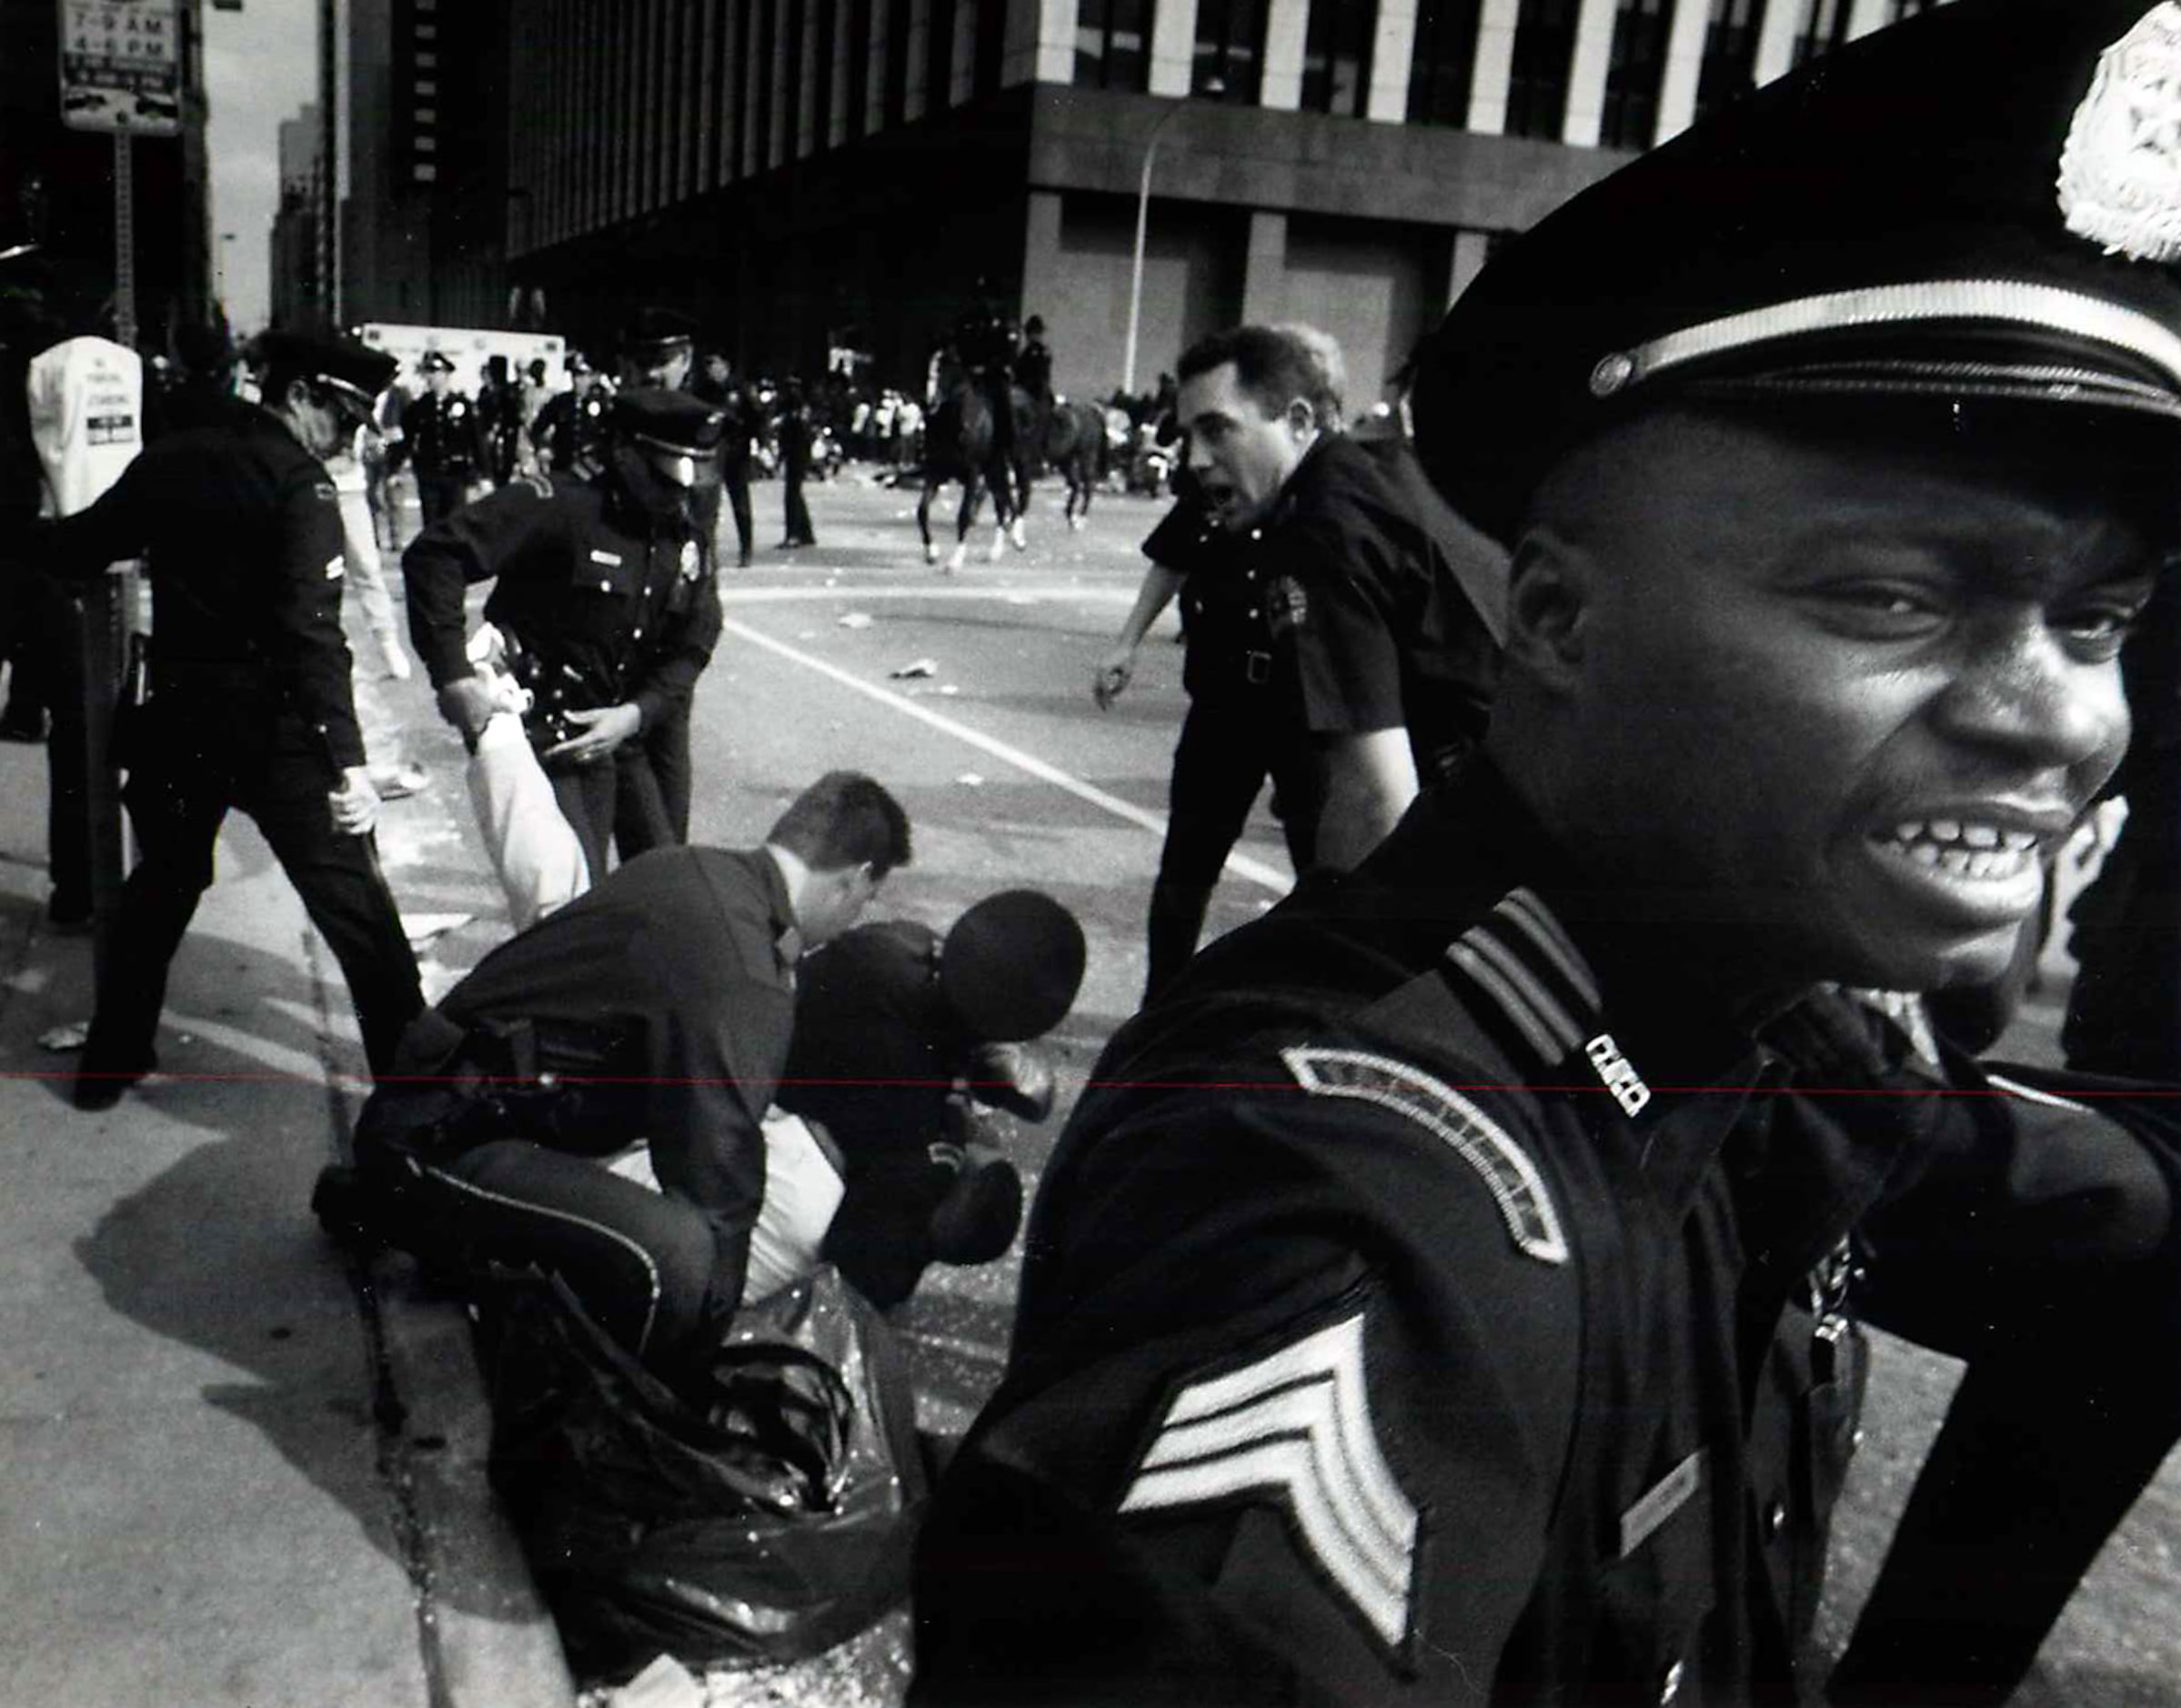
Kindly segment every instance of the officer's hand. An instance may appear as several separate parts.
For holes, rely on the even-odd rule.
[[[449,680],[437,691],[437,707],[443,718],[458,730],[472,747],[499,704],[491,686],[484,677],[474,675]]]
[[[580,727],[582,732],[546,750],[543,759],[566,758],[580,763],[602,758],[640,731],[641,715],[636,705],[627,703],[607,708],[571,710],[567,714],[568,721]]]
[[[341,787],[327,792],[334,829],[339,833],[355,836],[367,835],[375,827],[380,806],[379,799],[364,767],[346,768]]]
[[[1101,710],[1109,709],[1132,678],[1135,652],[1131,648],[1117,648],[1101,660],[1095,674],[1092,689],[1094,699]]]

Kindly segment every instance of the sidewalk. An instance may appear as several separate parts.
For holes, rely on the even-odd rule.
[[[367,1080],[341,976],[253,826],[234,815],[221,837],[216,879],[175,963],[159,1050],[164,1070],[102,1115],[78,1113],[67,1100],[74,1057],[41,1049],[41,1034],[89,1015],[91,943],[45,928],[44,749],[0,743],[0,1338],[11,1351],[0,1381],[0,1603],[10,1610],[0,1649],[7,1701],[65,1708],[134,1703],[403,1708],[558,1708],[575,1700],[558,1640],[484,1479],[488,1420],[460,1310],[416,1291],[406,1262],[357,1267],[324,1241],[307,1206],[317,1169],[341,1156]],[[432,784],[385,810],[379,839],[390,882],[412,926],[451,925],[437,949],[463,967],[508,929],[470,828],[458,749],[416,683],[387,686]],[[360,692],[367,738],[384,729],[388,701]],[[425,946],[428,999],[451,983]]]

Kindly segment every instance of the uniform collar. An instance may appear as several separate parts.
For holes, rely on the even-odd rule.
[[[1907,1121],[1841,1118],[1869,1099],[1781,1096],[1787,1091],[1871,1090],[1877,1083],[1843,1056],[1834,1065],[1798,1069],[1811,1016],[1822,1010],[1838,1032],[1884,1026],[1870,1010],[1836,990],[1816,990],[1764,1012],[1734,1008],[1710,990],[1680,927],[1631,916],[1617,892],[1581,880],[1521,799],[1490,763],[1480,759],[1458,785],[1428,795],[1395,836],[1410,838],[1409,859],[1430,859],[1453,884],[1465,928],[1451,936],[1442,971],[1492,1023],[1532,1085],[1608,1093],[1627,1115],[1643,1174],[1663,1201],[1685,1211],[1730,1140],[1739,1148],[1733,1163],[1759,1182],[1744,1194],[1765,1204],[1764,1246],[1806,1265],[1874,1198],[1907,1140]]]
[[[1643,1174],[1664,1201],[1685,1209],[1752,1103],[1790,1079],[1784,1058],[1757,1038],[1754,1017],[1735,1013],[1704,989],[1672,929],[1631,917],[1614,892],[1581,880],[1522,799],[1489,762],[1480,759],[1456,785],[1427,794],[1364,871],[1434,890],[1449,929],[1439,972],[1504,1046],[1526,1085],[1613,1101],[1627,1118]]]

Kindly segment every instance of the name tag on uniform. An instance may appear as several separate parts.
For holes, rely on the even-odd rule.
[[[345,558],[337,555],[328,560],[324,568],[324,577],[328,580],[343,578],[345,571]]]
[[[1626,1558],[1695,1494],[1702,1483],[1704,1451],[1700,1448],[1681,1462],[1622,1515],[1620,1522],[1620,1557]]]
[[[596,564],[617,568],[621,566],[623,559],[620,555],[592,548],[589,553],[590,561]]]

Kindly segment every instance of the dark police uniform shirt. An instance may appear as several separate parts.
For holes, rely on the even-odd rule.
[[[484,461],[483,422],[477,406],[464,394],[451,389],[443,396],[427,391],[407,403],[402,415],[403,453],[413,463],[417,473],[428,477],[473,475]]]
[[[1200,499],[1184,493],[1145,540],[1141,550],[1152,561],[1184,577],[1179,594],[1185,642],[1182,684],[1193,702],[1219,709],[1269,708],[1266,694],[1273,683],[1273,642],[1265,612],[1266,568],[1256,542],[1230,536],[1211,521]]]
[[[207,426],[175,432],[146,448],[94,506],[53,526],[50,538],[58,564],[67,574],[95,575],[112,561],[145,552],[156,608],[149,684],[161,713],[192,722],[194,742],[210,755],[246,756],[276,740],[306,741],[339,768],[366,763],[350,688],[351,658],[340,626],[345,557],[336,492],[323,467],[269,411],[237,402]]]
[[[608,401],[601,387],[595,383],[588,393],[578,398],[573,388],[555,393],[541,407],[531,429],[532,439],[549,472],[565,475],[581,465],[595,466],[604,441]]]
[[[1498,648],[1462,578],[1499,574],[1497,565],[1478,560],[1485,549],[1432,488],[1405,442],[1335,434],[1319,440],[1292,474],[1262,532],[1268,619],[1279,646],[1284,679],[1300,728],[1312,735],[1346,735],[1406,728],[1421,779],[1444,774],[1446,758],[1467,749],[1483,731],[1497,680]]]
[[[529,1065],[559,1075],[568,1108],[511,1134],[600,1158],[646,1140],[660,1186],[696,1206],[711,1224],[720,1256],[715,1305],[733,1310],[766,1181],[761,1121],[787,1059],[794,1010],[793,970],[799,946],[788,891],[776,863],[766,851],[681,847],[653,850],[613,869],[585,894],[488,954],[438,1005],[437,1013],[468,1034],[517,1032],[535,1053]]]
[[[957,1076],[965,1072],[973,1041],[941,990],[939,975],[941,938],[922,924],[899,919],[860,925],[811,951],[799,972],[795,1036],[779,1099],[783,1108],[820,1121],[840,1147],[850,1173],[905,1160],[920,1166],[928,1160],[928,1145],[940,1135],[946,1101]]]
[[[1010,1373],[955,1459],[922,1535],[915,1703],[1787,1703],[1795,1635],[1808,1624],[1854,1409],[1801,1300],[1812,1271],[1882,1195],[1906,1201],[1938,1122],[1954,1126],[1955,1160],[1985,1168],[1992,1211],[2015,1191],[1999,1159],[2035,1145],[2039,1125],[2096,1119],[1955,1063],[1952,1075],[1984,1097],[1800,1097],[1796,1088],[1934,1089],[1901,1034],[1840,993],[1816,992],[1754,1034],[1674,982],[1685,954],[1563,879],[1549,844],[1495,773],[1482,767],[1423,798],[1362,869],[1217,943],[1109,1047],[1048,1168],[1030,1224]],[[1849,1037],[1878,1065],[1859,1078],[1810,1039]],[[1924,1228],[1959,1224],[1958,1179]]]
[[[610,469],[579,485],[524,477],[430,527],[411,544],[403,558],[413,638],[434,687],[470,673],[464,651],[463,588],[471,582],[496,579],[483,611],[532,655],[538,719],[559,710],[634,703],[648,731],[688,703],[722,627],[714,563],[687,517],[651,516],[628,496]]]

